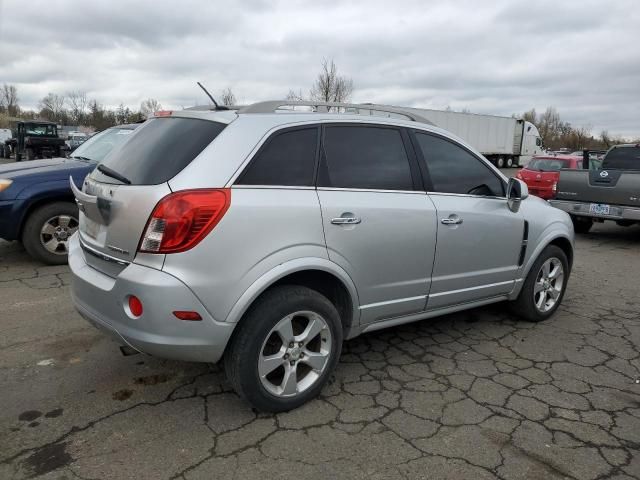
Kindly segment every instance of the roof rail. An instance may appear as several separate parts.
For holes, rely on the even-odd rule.
[[[416,113],[399,108],[373,104],[354,104],[335,102],[294,101],[280,100],[274,100],[255,103],[250,105],[239,108],[237,114],[252,113],[274,113],[280,108],[286,106],[303,106],[314,107],[316,111],[324,111],[328,112],[332,107],[356,110],[354,113],[359,114],[361,110],[372,112],[392,113],[397,115],[401,115],[413,121],[427,124],[434,125],[431,121]]]

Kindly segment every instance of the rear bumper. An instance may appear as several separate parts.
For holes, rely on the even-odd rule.
[[[589,209],[592,202],[582,202],[559,200],[549,200],[550,205],[565,211],[571,215],[605,219],[614,220],[625,220],[640,221],[640,208],[612,205],[610,207],[610,214],[598,214],[590,213]]]
[[[69,264],[72,274],[71,294],[75,308],[89,322],[121,343],[127,344],[141,352],[160,357],[186,361],[217,362],[221,357],[236,324],[215,321],[188,287],[175,277],[155,269],[131,263],[114,278],[108,276],[96,270],[87,264],[76,233],[69,241]],[[143,303],[143,314],[137,318],[132,318],[125,310],[129,295],[136,295]],[[196,311],[202,316],[202,321],[180,321],[171,313],[176,310]]]

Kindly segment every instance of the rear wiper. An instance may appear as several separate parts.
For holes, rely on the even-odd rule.
[[[93,161],[93,160],[87,157],[81,156],[73,156],[73,155],[68,158],[70,158],[77,159],[85,161]]]
[[[100,172],[125,184],[131,184],[131,181],[127,178],[121,174],[110,168],[101,164],[97,166],[97,168]]]

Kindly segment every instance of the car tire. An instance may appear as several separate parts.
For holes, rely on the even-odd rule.
[[[228,380],[239,395],[260,411],[279,412],[291,410],[305,403],[319,394],[338,362],[342,346],[342,328],[339,315],[335,307],[327,298],[316,291],[302,286],[285,285],[272,288],[258,298],[240,322],[224,355],[224,365]],[[310,330],[316,333],[305,339],[305,333]],[[311,362],[318,368],[311,368]],[[289,330],[287,322],[292,326]]]
[[[50,265],[59,265],[67,263],[68,255],[68,239],[78,228],[78,208],[71,202],[54,202],[40,207],[31,213],[25,223],[22,234],[22,242],[29,255],[38,260]]]
[[[549,245],[540,254],[532,266],[525,280],[517,299],[511,303],[512,312],[528,321],[537,322],[545,320],[553,315],[561,303],[565,293],[570,271],[567,257],[562,249],[554,245]]]
[[[575,232],[579,234],[585,234],[589,232],[593,225],[593,220],[588,217],[577,217],[572,215],[571,218]]]

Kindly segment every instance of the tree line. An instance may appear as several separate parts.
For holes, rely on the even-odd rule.
[[[551,150],[557,150],[564,148],[574,151],[585,149],[607,149],[613,145],[624,143],[639,143],[640,139],[634,140],[612,135],[607,130],[603,130],[598,134],[593,134],[591,125],[587,125],[578,127],[572,125],[568,122],[562,120],[560,115],[555,107],[550,106],[542,113],[538,113],[534,108],[524,113],[519,117],[534,124],[539,131],[544,147]]]

